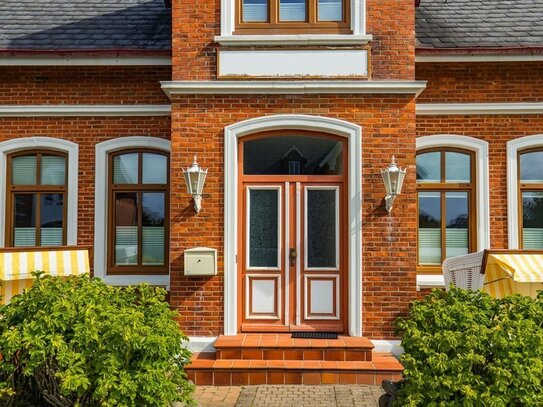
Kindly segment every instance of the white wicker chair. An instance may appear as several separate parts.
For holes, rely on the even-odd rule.
[[[480,273],[484,254],[484,250],[479,252],[473,253],[446,259],[443,263],[442,268],[446,288],[448,291],[451,281],[455,287],[477,291],[483,287],[484,275]]]

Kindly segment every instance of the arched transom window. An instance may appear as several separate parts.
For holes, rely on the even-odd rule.
[[[476,182],[474,156],[472,152],[465,150],[449,148],[434,148],[418,151],[417,158],[418,229],[418,264],[419,268],[439,270],[442,263],[446,258],[466,254],[476,250],[475,219]]]

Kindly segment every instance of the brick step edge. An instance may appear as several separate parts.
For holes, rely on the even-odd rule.
[[[266,385],[281,385],[285,384],[302,385],[319,385],[348,384],[381,385],[383,380],[390,380],[397,381],[403,378],[401,372],[393,371],[363,372],[352,370],[343,371],[335,370],[320,371],[300,370],[269,369],[265,370],[243,369],[238,370],[222,369],[212,370],[187,370],[188,377],[195,385],[200,386],[206,385],[219,386]]]
[[[290,349],[268,348],[247,348],[225,348],[217,349],[216,356],[217,359],[269,360],[306,360],[329,361],[372,361],[372,351],[352,348],[302,348]]]

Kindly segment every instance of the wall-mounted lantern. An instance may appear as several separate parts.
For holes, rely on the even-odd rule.
[[[385,200],[386,210],[390,213],[392,209],[393,202],[397,195],[401,194],[402,187],[406,171],[405,169],[401,169],[396,165],[396,161],[395,156],[392,156],[392,160],[388,168],[381,170],[381,173],[385,187],[386,193]]]
[[[194,208],[197,214],[200,212],[201,208],[202,195],[205,181],[208,169],[204,169],[199,166],[196,159],[196,155],[195,154],[193,164],[188,168],[183,170],[184,175],[188,193],[191,194],[194,200]]]

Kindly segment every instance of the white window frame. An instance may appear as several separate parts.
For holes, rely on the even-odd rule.
[[[7,198],[6,193],[7,156],[13,153],[26,150],[45,149],[58,151],[67,154],[68,162],[67,206],[66,231],[67,245],[77,245],[78,203],[78,156],[79,148],[77,144],[66,140],[48,137],[30,137],[8,140],[0,143],[0,185],[0,247],[5,247],[6,203]]]
[[[458,148],[474,152],[475,156],[476,176],[476,210],[477,222],[476,227],[477,245],[476,250],[479,251],[490,248],[490,225],[489,202],[489,147],[486,141],[467,136],[446,134],[430,135],[416,138],[416,147],[417,151],[430,148]],[[417,288],[424,288],[445,287],[444,281],[442,275],[433,275],[417,274]]]
[[[520,249],[519,234],[519,226],[518,184],[518,152],[525,149],[540,147],[543,149],[543,134],[536,134],[515,139],[507,142],[507,183],[508,205],[508,245],[509,249]]]
[[[108,204],[108,158],[110,153],[129,148],[146,148],[158,150],[171,153],[171,141],[154,137],[136,136],[132,136],[113,139],[97,144],[95,148],[95,228],[94,251],[94,276],[101,278],[108,284],[112,285],[123,286],[145,283],[158,286],[163,286],[169,289],[170,275],[107,275],[106,271],[107,267],[107,238]]]

